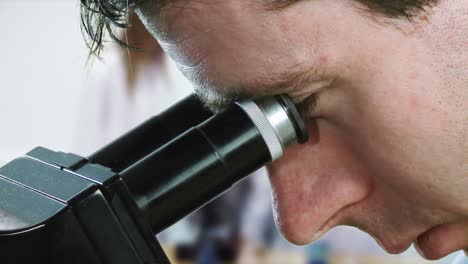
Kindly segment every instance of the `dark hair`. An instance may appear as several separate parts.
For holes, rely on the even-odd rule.
[[[116,30],[120,28],[125,29],[130,27],[131,7],[136,4],[134,0],[86,0],[80,0],[81,4],[81,30],[91,55],[99,56],[104,46],[106,34],[114,41],[121,45],[128,47],[128,44],[120,39]],[[125,1],[125,5],[121,4]]]
[[[94,55],[99,56],[104,44],[106,34],[114,41],[123,46],[129,47],[127,43],[119,38],[115,30],[119,28],[127,28],[131,26],[129,23],[132,8],[139,2],[144,1],[150,1],[165,2],[168,0],[81,0],[81,28],[87,45],[90,51],[90,55]],[[420,11],[424,11],[426,7],[434,6],[439,0],[355,0],[369,10],[391,18],[398,18],[402,17],[411,19],[413,15]],[[302,0],[274,0],[274,4],[280,6],[286,6]]]

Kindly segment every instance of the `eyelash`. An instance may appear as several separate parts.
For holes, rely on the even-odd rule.
[[[304,120],[305,121],[309,120],[311,117],[316,107],[318,99],[318,93],[315,93],[311,95],[302,100],[298,103],[296,103],[299,112]]]

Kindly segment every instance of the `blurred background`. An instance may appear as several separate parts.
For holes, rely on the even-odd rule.
[[[192,91],[191,85],[178,71],[170,59],[166,57],[136,18],[132,18],[133,28],[122,35],[134,46],[145,51],[128,51],[110,44],[103,55],[103,59],[87,65],[87,51],[80,32],[79,0],[0,0],[0,23],[3,27],[0,45],[0,165],[39,145],[55,150],[75,153],[86,156],[147,118],[161,111]],[[412,248],[398,256],[387,255],[368,235],[349,227],[337,227],[313,245],[298,247],[290,244],[284,240],[275,228],[271,211],[269,184],[265,170],[260,170],[211,204],[159,235],[160,239],[174,263],[306,263],[310,264],[333,263],[347,264],[358,263],[450,263],[452,256],[436,262],[423,261]]]

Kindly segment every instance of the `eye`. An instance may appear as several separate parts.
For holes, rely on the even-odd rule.
[[[317,104],[319,97],[319,93],[313,93],[313,94],[306,97],[296,103],[297,108],[301,115],[304,120],[305,121],[316,116],[317,115],[314,115]]]
[[[296,104],[296,106],[303,120],[305,125],[308,132],[308,141],[306,142],[312,143],[316,143],[320,140],[319,131],[317,120],[315,112],[315,108],[318,100],[318,93],[315,93],[302,101]]]

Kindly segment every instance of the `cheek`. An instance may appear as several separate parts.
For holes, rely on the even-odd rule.
[[[350,96],[354,100],[347,102],[347,107],[333,117],[343,133],[345,140],[350,143],[356,155],[366,162],[366,169],[387,187],[397,191],[420,206],[454,210],[453,204],[466,195],[452,186],[458,176],[456,170],[460,167],[462,155],[456,153],[457,147],[456,142],[446,128],[449,122],[447,118],[447,111],[438,102],[438,97],[426,89],[422,88],[420,84],[405,81],[404,83],[395,83],[394,86],[388,85],[375,85],[365,93]],[[379,91],[379,87],[385,87]]]
[[[354,156],[329,125],[323,121],[317,125],[320,132],[320,138],[318,142],[310,142],[287,151],[284,157],[269,167],[270,175],[276,202],[275,206],[278,217],[278,225],[287,239],[296,244],[303,244],[311,242],[336,223],[331,222],[344,220],[338,219],[340,210],[364,199],[371,189],[369,179],[362,170]]]
[[[401,192],[420,204],[428,207],[454,205],[456,200],[459,205],[466,204],[460,200],[467,197],[459,187],[450,185],[454,182],[459,182],[464,173],[459,170],[466,162],[466,156],[461,149],[459,137],[461,129],[456,126],[456,119],[460,120],[452,106],[453,102],[446,94],[447,88],[440,78],[439,73],[431,68],[434,59],[427,55],[427,48],[414,38],[408,38],[399,32],[391,32],[383,30],[384,34],[375,36],[368,34],[381,41],[370,41],[363,36],[361,45],[367,49],[356,48],[356,57],[352,69],[342,80],[341,86],[337,89],[343,92],[338,95],[344,102],[332,102],[326,110],[329,118],[337,124],[358,155],[367,162],[366,166],[380,181],[384,181],[388,187]]]

